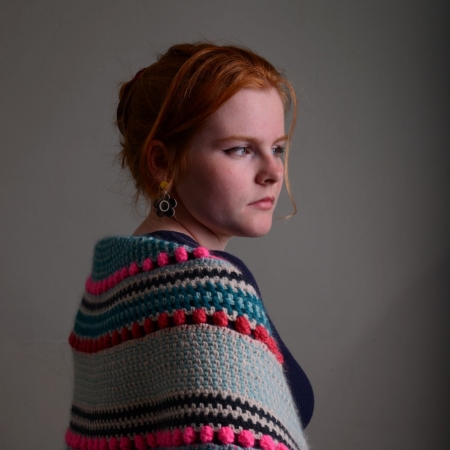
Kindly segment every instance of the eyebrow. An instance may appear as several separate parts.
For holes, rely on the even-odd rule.
[[[218,140],[213,141],[213,145],[217,146],[218,145],[228,142],[235,141],[244,141],[253,142],[258,144],[262,143],[260,142],[262,141],[254,137],[241,135],[232,135],[224,138],[216,139]],[[286,134],[276,139],[274,142],[275,143],[288,139],[288,136]]]

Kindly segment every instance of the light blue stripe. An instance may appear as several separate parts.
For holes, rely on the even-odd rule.
[[[301,440],[301,426],[294,406],[292,397],[281,366],[263,344],[232,330],[203,324],[177,327],[159,331],[145,338],[127,342],[107,351],[91,355],[74,352],[75,380],[74,404],[87,408],[98,407],[107,408],[124,407],[128,404],[151,402],[156,398],[169,398],[180,393],[188,394],[200,389],[210,392],[218,389],[227,394],[231,393],[263,408],[283,423],[295,441]]]

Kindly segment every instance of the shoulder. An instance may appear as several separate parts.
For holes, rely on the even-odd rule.
[[[153,323],[152,330],[159,327],[166,320],[173,325],[184,323],[196,323],[198,311],[202,310],[202,319],[211,325],[226,326],[265,343],[278,359],[280,355],[271,337],[272,328],[263,304],[253,285],[235,264],[214,254],[203,247],[194,248],[151,237],[115,237],[102,238],[95,246],[92,271],[86,282],[82,301],[75,327],[75,334],[81,337],[89,327],[89,339],[104,332],[105,323],[109,328],[108,335],[120,330],[126,338],[134,328],[139,329],[149,320]],[[186,317],[180,322],[180,316]],[[136,337],[141,335],[136,330]]]
[[[199,246],[195,247],[151,236],[109,236],[101,239],[95,244],[93,253],[91,273],[86,283],[86,289],[89,293],[102,294],[124,280],[145,273],[152,279],[158,278],[181,279],[185,281],[191,280],[204,283],[209,282],[218,287],[229,287],[235,290],[239,289],[256,297],[260,297],[258,288],[252,281],[253,277],[244,264],[237,258],[223,252],[215,252]]]

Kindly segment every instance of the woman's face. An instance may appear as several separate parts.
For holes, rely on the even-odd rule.
[[[271,227],[273,213],[282,187],[284,170],[281,154],[286,142],[284,127],[284,110],[282,101],[275,88],[263,91],[243,88],[209,117],[204,128],[193,137],[187,173],[176,185],[177,196],[183,208],[196,221],[220,238],[226,240],[233,236],[257,237],[268,233]]]

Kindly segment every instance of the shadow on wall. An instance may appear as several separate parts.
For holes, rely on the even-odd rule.
[[[450,376],[448,329],[450,321],[450,256],[441,261],[413,285],[398,300],[391,302],[391,308],[373,328],[369,329],[355,351],[335,369],[327,389],[316,394],[327,400],[317,399],[316,411],[322,415],[324,423],[332,424],[332,429],[328,429],[326,434],[333,437],[333,441],[339,443],[334,449],[394,450],[439,449],[450,448],[450,439],[447,420],[450,416],[449,400],[450,396],[449,380]],[[312,442],[317,449],[329,447],[330,442],[325,446],[321,444],[320,433]]]

